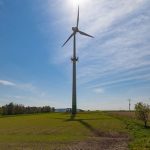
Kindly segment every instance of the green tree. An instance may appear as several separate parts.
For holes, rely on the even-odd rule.
[[[0,111],[2,114],[3,115],[11,115],[22,114],[26,114],[41,113],[54,112],[55,110],[55,108],[53,107],[48,106],[38,107],[29,107],[31,106],[25,107],[24,105],[20,104],[15,104],[11,102],[12,103],[7,104],[3,106],[2,105],[2,109],[0,106]]]
[[[2,108],[0,106],[0,114],[2,114]]]
[[[142,120],[144,122],[144,126],[147,127],[147,124],[149,116],[150,110],[150,106],[147,104],[145,104],[141,102],[140,102],[136,104],[135,107],[135,112],[137,119]]]

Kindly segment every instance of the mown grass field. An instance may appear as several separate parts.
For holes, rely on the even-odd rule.
[[[117,149],[121,150],[130,148],[131,149],[139,150],[150,149],[150,129],[144,129],[142,122],[137,121],[129,117],[123,116],[116,114],[104,112],[89,112],[87,113],[79,113],[75,118],[71,118],[70,114],[62,113],[52,113],[42,114],[26,115],[10,116],[6,117],[0,116],[0,149],[53,149],[61,150],[62,149],[94,149],[92,150],[101,149],[107,149],[113,150]]]

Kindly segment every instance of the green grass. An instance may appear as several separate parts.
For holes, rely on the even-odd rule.
[[[8,142],[6,141],[15,142],[17,141],[22,142],[27,142],[46,141],[44,142],[51,141],[71,141],[85,139],[89,136],[94,134],[94,130],[98,130],[106,132],[112,132],[110,131],[117,132],[125,132],[124,129],[124,125],[120,120],[112,118],[112,117],[104,115],[103,113],[88,113],[78,114],[74,120],[70,120],[70,115],[68,114],[54,113],[50,113],[48,114],[24,115],[5,117],[0,118],[0,142]]]
[[[127,128],[131,138],[131,142],[129,144],[129,148],[133,150],[150,150],[150,126],[148,128],[146,128],[144,127],[144,123],[141,121],[139,121],[135,119],[134,120],[132,116],[131,118],[128,116],[126,117],[123,115],[124,116],[117,114],[117,116],[113,114],[114,117],[119,119],[120,120],[124,122],[125,125],[126,123],[126,130]],[[150,122],[149,124],[150,125]]]
[[[129,118],[123,117],[116,117],[116,116],[101,112],[91,112],[89,113],[81,113],[77,115],[74,119],[70,119],[70,115],[65,113],[51,113],[43,114],[25,115],[21,115],[4,117],[0,117],[0,146],[4,146],[11,144],[17,146],[20,144],[26,144],[31,145],[43,143],[47,144],[48,143],[55,143],[56,146],[58,142],[59,143],[66,143],[78,141],[83,141],[88,139],[91,137],[95,136],[97,137],[104,134],[108,135],[109,134],[129,134],[132,140],[129,144],[129,148],[137,150],[141,150],[145,148],[150,148],[150,129],[146,129],[142,126],[141,122],[134,121]]]

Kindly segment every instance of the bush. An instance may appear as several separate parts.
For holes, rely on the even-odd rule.
[[[141,102],[140,102],[136,104],[135,107],[135,112],[137,119],[142,120],[144,122],[144,126],[147,127],[147,124],[150,110],[150,106],[147,104],[145,104]]]

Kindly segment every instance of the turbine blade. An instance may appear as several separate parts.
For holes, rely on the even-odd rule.
[[[92,38],[94,38],[94,37],[84,32],[80,31],[77,31],[81,34]]]
[[[78,9],[77,22],[77,27],[78,29],[79,21],[79,7],[78,5]]]
[[[74,34],[74,31],[70,36],[62,46],[63,47],[71,38]]]

